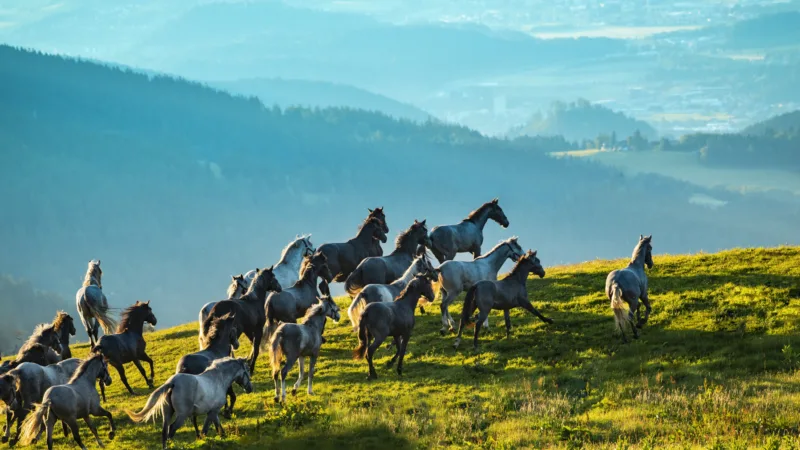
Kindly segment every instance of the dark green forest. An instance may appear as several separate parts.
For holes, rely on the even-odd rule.
[[[417,219],[426,219],[430,225],[454,223],[485,201],[498,196],[511,224],[507,231],[492,223],[486,228],[486,248],[501,238],[519,234],[523,246],[538,249],[544,265],[628,255],[639,234],[652,233],[657,254],[796,242],[799,209],[758,196],[707,190],[659,176],[625,177],[619,171],[583,161],[548,158],[540,146],[553,144],[550,140],[525,139],[512,141],[488,138],[466,128],[429,121],[419,124],[359,110],[279,108],[182,79],[144,74],[0,45],[0,212],[0,237],[3,250],[0,271],[26,280],[35,288],[50,291],[71,306],[89,259],[102,258],[104,291],[114,307],[123,307],[139,299],[152,301],[161,327],[192,320],[203,302],[222,298],[229,275],[276,263],[281,249],[299,233],[312,233],[314,245],[350,238],[370,207],[385,206],[392,237]],[[41,312],[31,323],[17,323],[22,330],[52,318],[53,308],[33,296],[21,299],[1,291],[0,316],[15,316],[21,301]],[[687,202],[695,193],[706,193],[730,203],[715,211]]]

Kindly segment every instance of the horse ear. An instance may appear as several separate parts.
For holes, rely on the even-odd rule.
[[[101,262],[101,261],[99,258],[97,261],[97,265],[99,266]]]
[[[492,201],[492,203],[497,204],[498,204],[499,200],[500,199],[496,197],[496,199],[495,197]]]
[[[369,208],[368,209],[369,213],[373,213],[373,209]]]
[[[425,219],[421,222],[419,222],[423,225],[425,225],[427,219]]]
[[[537,254],[538,250],[534,250],[532,254],[534,256]]]
[[[640,239],[639,237],[640,241],[644,239],[644,237],[641,233],[640,235]]]
[[[648,236],[647,239],[648,241],[652,239],[652,234]]]
[[[150,304],[150,300],[149,300],[144,303],[144,304],[149,305]]]

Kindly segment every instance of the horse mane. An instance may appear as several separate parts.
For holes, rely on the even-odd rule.
[[[370,224],[374,223],[377,227],[381,225],[380,220],[378,217],[371,216],[367,216],[363,222],[359,225],[358,230],[359,231],[360,231],[365,227]]]
[[[307,281],[307,277],[312,276],[309,275],[316,266],[311,260],[314,256],[310,256],[304,257],[301,267],[302,272],[299,277],[295,282],[292,287],[296,287],[302,285],[303,281]]]
[[[99,269],[99,264],[93,260],[89,262],[86,274],[85,275],[82,286],[87,287],[92,285],[92,280],[96,269]]]
[[[415,226],[420,222],[416,222],[398,235],[395,240],[395,245],[396,249],[403,248],[406,242],[410,238],[411,232],[416,230]]]
[[[505,240],[501,241],[491,249],[478,257],[475,260],[487,258],[486,257],[491,254],[503,245],[512,243],[511,242],[511,240],[518,239],[517,235],[512,237]]]
[[[281,255],[279,261],[283,261],[284,259],[287,255],[289,250],[293,247],[295,243],[299,241],[308,239],[310,237],[310,233],[306,235],[302,235],[296,238],[292,241],[282,250]]]
[[[84,375],[87,371],[91,365],[97,361],[102,361],[103,356],[99,353],[91,356],[83,360],[78,367],[73,375],[67,383],[72,383]]]
[[[62,327],[67,320],[68,319],[72,319],[70,315],[62,310],[59,310],[51,325],[56,330],[61,330]]]
[[[319,301],[307,310],[303,318],[304,322],[311,318],[315,316],[324,314],[324,301]],[[330,297],[326,296],[322,299]]]
[[[650,239],[645,238],[639,241],[633,251],[630,263],[634,263],[637,260],[644,248],[643,244],[650,243]]]
[[[233,320],[233,316],[231,313],[227,313],[220,317],[214,317],[210,325],[206,334],[206,341],[210,343],[217,338],[222,330],[224,325],[227,325],[228,321]]]
[[[25,352],[33,347],[38,344],[37,339],[47,332],[55,332],[55,329],[53,325],[48,323],[43,323],[36,326],[32,334],[21,347],[17,355],[21,355]]]
[[[418,275],[415,275],[415,276],[398,295],[395,299],[395,301],[399,300],[403,298],[408,294],[408,292],[412,287],[412,285],[417,285],[420,283],[424,282],[424,278]]]
[[[144,311],[147,304],[145,303],[137,303],[127,308],[122,312],[120,317],[120,321],[117,327],[116,333],[119,334],[125,332],[128,328],[134,319],[139,319],[139,311]],[[140,318],[143,320],[145,318]]]
[[[520,257],[512,269],[505,278],[509,278],[513,276],[518,274],[522,269],[521,268],[522,263],[525,259],[529,259],[530,254],[528,252],[521,257]]]
[[[485,211],[493,206],[494,202],[486,202],[478,208],[468,214],[464,221],[476,222],[478,217],[480,217]]]
[[[221,366],[230,364],[234,362],[241,364],[241,359],[232,357],[225,357],[216,359],[206,368],[204,372],[207,372],[213,369],[215,369]],[[247,370],[247,365],[243,363],[243,367]]]

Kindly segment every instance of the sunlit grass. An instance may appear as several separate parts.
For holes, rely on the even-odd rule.
[[[368,383],[365,362],[350,359],[356,340],[347,322],[329,323],[315,381],[315,397],[307,397],[304,388],[284,406],[274,405],[266,355],[260,359],[255,376],[255,393],[239,395],[236,417],[223,423],[230,437],[195,441],[190,424],[180,430],[172,448],[507,448],[755,448],[788,448],[798,434],[800,407],[800,247],[737,250],[716,254],[654,257],[656,266],[649,274],[654,311],[639,340],[623,346],[613,330],[613,322],[603,290],[606,273],[625,261],[592,261],[580,265],[548,268],[546,278],[529,280],[530,300],[557,323],[549,327],[519,310],[512,313],[513,337],[505,339],[500,312],[490,315],[491,330],[482,338],[481,352],[452,349],[453,336],[439,336],[440,321],[433,307],[420,316],[408,350],[403,378],[383,367],[390,353],[382,348],[377,359],[379,380]],[[131,364],[127,375],[138,395],[124,394],[115,372],[107,406],[118,421],[118,436],[108,449],[157,448],[160,440],[157,424],[133,425],[123,410],[140,408],[146,400],[146,384]],[[195,323],[147,334],[149,352],[156,361],[156,385],[170,377],[180,356],[197,347]],[[55,448],[75,448],[58,432]],[[84,426],[81,434],[90,448],[97,448]],[[88,349],[83,344],[74,351],[83,356]],[[100,420],[102,437],[109,428]],[[245,355],[249,348],[246,344],[237,354]]]

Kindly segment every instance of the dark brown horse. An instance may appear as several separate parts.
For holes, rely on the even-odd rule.
[[[345,283],[345,289],[353,299],[364,286],[371,284],[389,284],[401,277],[411,264],[415,257],[425,252],[425,246],[430,244],[425,221],[416,221],[411,226],[397,237],[394,251],[386,256],[365,258],[348,277]]]
[[[237,299],[225,300],[217,302],[204,322],[201,331],[201,336],[208,336],[210,328],[215,319],[231,314],[235,319],[235,326],[239,333],[243,333],[253,345],[249,358],[249,373],[253,373],[258,355],[264,326],[266,322],[266,316],[264,308],[264,303],[269,291],[281,292],[282,288],[276,278],[271,267],[267,269],[257,269],[257,273],[251,282],[247,292],[241,297]]]
[[[75,336],[76,330],[74,323],[74,319],[67,313],[63,311],[58,311],[56,316],[52,323],[52,326],[58,335],[61,348],[60,356],[63,361],[72,357],[71,351],[69,345],[70,336]]]
[[[115,368],[120,376],[120,380],[131,394],[135,394],[128,382],[123,364],[133,363],[145,379],[149,388],[154,389],[154,367],[152,359],[146,353],[146,343],[143,336],[144,323],[146,322],[152,325],[157,325],[157,320],[150,306],[150,301],[142,302],[138,301],[122,312],[120,321],[115,334],[102,336],[97,344],[92,347],[92,352],[102,354],[109,364]],[[148,363],[150,367],[150,378],[148,378],[140,360]]]
[[[327,243],[320,246],[316,251],[326,256],[329,269],[333,275],[333,282],[340,282],[345,281],[352,271],[366,258],[374,256],[380,256],[382,252],[381,243],[387,242],[387,236],[385,230],[385,223],[377,217],[369,216],[361,226],[356,236],[344,243]],[[304,267],[301,266],[301,273]]]

